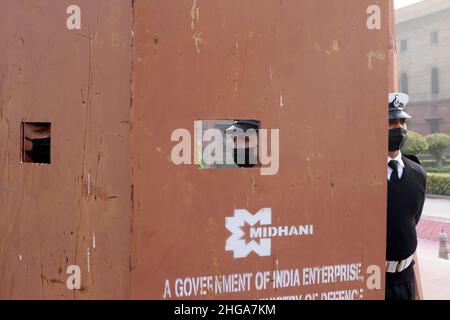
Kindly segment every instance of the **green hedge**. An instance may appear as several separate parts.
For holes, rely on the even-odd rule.
[[[436,160],[421,160],[421,165],[426,168],[430,168],[438,166]],[[446,159],[443,163],[444,166],[450,166],[450,160]]]
[[[422,154],[418,154],[417,156],[421,162],[424,160],[435,160],[432,155],[425,153],[420,153]],[[450,154],[445,154],[443,157],[447,159],[450,159]]]
[[[409,132],[408,130],[408,137],[402,149],[402,153],[407,154],[415,155],[422,154],[426,151],[427,151],[429,147],[427,142],[425,138],[421,135],[420,134],[410,130]]]
[[[431,173],[427,173],[427,193],[429,194],[450,196],[450,174]]]
[[[429,173],[446,173],[450,174],[450,166],[445,166],[443,167],[427,167],[426,170]]]

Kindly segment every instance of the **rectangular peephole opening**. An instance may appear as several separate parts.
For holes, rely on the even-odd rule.
[[[22,138],[22,163],[51,164],[51,123],[47,122],[22,122],[21,126]]]
[[[198,162],[200,169],[241,168],[257,168],[261,167],[259,159],[258,134],[261,126],[259,120],[200,120],[196,122],[197,137],[196,148]]]

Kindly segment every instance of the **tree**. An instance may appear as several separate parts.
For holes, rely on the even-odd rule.
[[[443,154],[446,149],[450,146],[450,136],[446,134],[440,133],[436,133],[431,135],[426,136],[426,140],[429,146],[428,150],[431,155],[436,159],[437,165],[438,167],[442,167],[443,163]]]
[[[409,131],[408,133],[408,137],[405,144],[402,149],[402,153],[406,154],[415,155],[422,153],[428,150],[429,146],[426,139],[421,135],[420,134],[413,131]]]

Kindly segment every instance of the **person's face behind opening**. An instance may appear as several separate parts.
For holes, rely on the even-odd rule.
[[[50,127],[48,124],[32,123],[24,124],[24,158],[25,162],[50,164],[50,148],[51,136]]]
[[[257,160],[258,140],[256,132],[254,129],[245,132],[253,137],[251,140],[249,136],[243,136],[241,142],[239,139],[239,134],[235,134],[231,137],[234,143],[233,155],[234,161],[237,166],[241,168],[251,168],[257,166]]]
[[[400,150],[403,146],[406,141],[407,137],[407,128],[406,119],[391,119],[393,120],[389,120],[389,152],[396,152]]]

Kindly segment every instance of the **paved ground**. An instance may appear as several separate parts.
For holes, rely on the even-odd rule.
[[[417,251],[421,276],[424,299],[429,300],[450,300],[450,260],[446,260],[438,258],[439,250],[438,234],[442,228],[450,235],[450,199],[435,199],[427,198],[423,212],[423,217],[417,229],[418,231],[419,243]]]
[[[421,276],[423,294],[425,300],[450,300],[450,260],[446,260],[438,258],[438,242],[434,241],[419,239],[418,254],[419,265]]]
[[[433,218],[439,220],[449,221],[450,223],[450,198],[446,199],[432,198],[427,198],[426,202],[425,203],[423,212],[423,216],[427,218]]]

